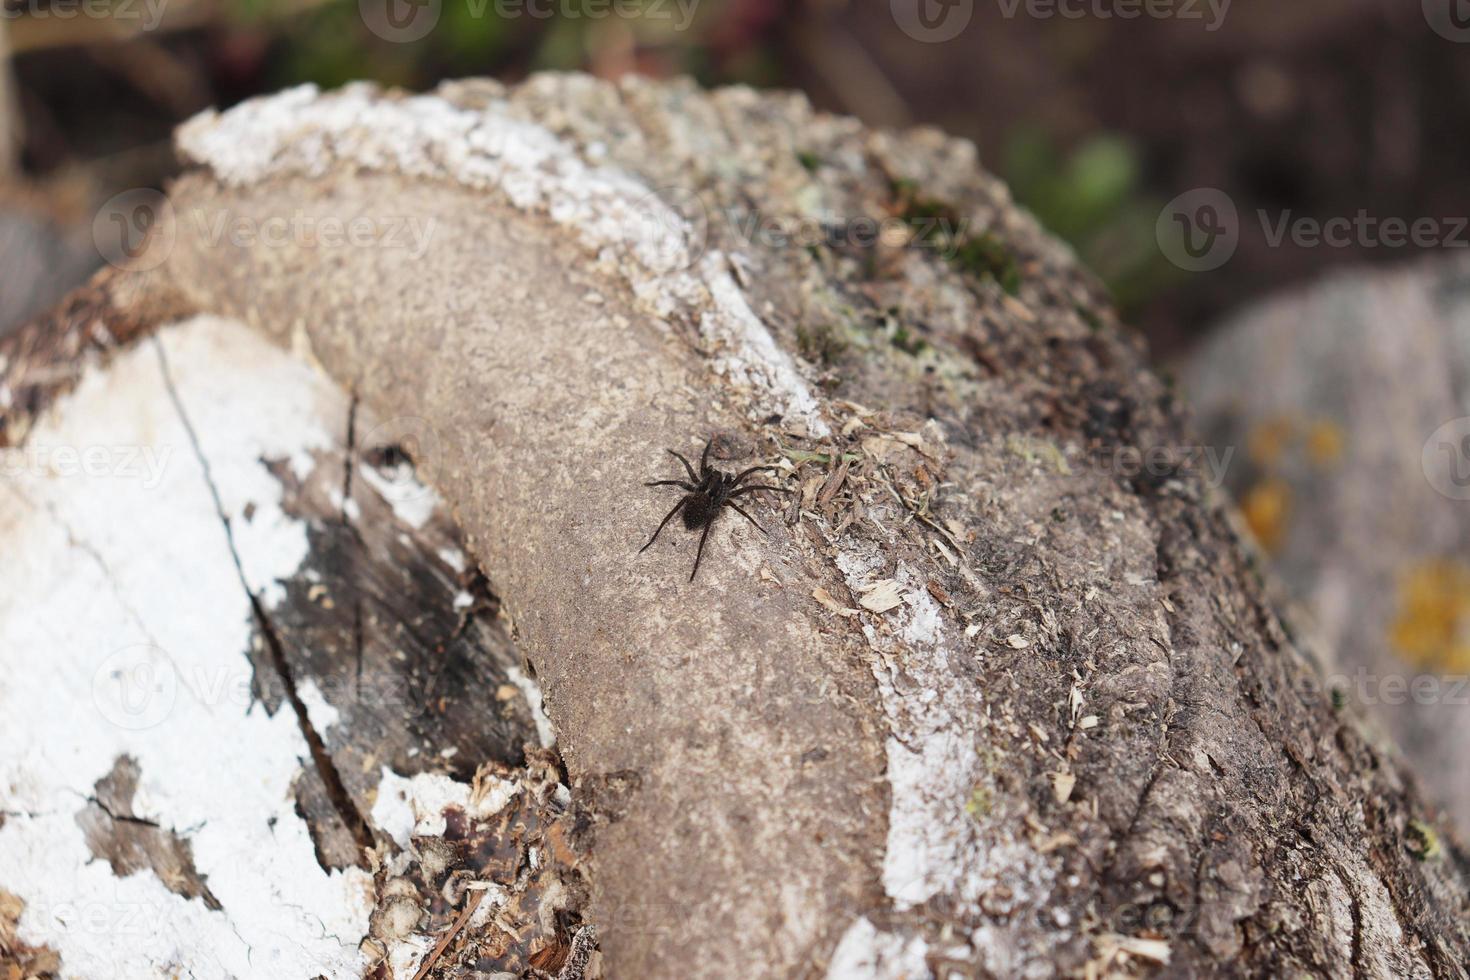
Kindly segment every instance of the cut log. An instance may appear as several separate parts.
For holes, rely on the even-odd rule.
[[[1052,975],[1146,972],[1457,977],[1470,959],[1470,862],[1394,753],[1365,737],[1356,713],[1310,695],[1320,675],[1274,613],[1223,507],[1202,481],[1181,412],[1085,274],[976,165],[972,146],[925,130],[896,136],[814,113],[796,97],[545,75],[514,89],[470,81],[424,96],[300,89],[192,121],[179,135],[187,173],[148,254],[5,346],[0,385],[12,453],[59,445],[178,446],[154,490],[76,482],[39,467],[10,478],[0,621],[18,716],[0,734],[36,748],[6,762],[0,885],[24,904],[15,935],[87,976],[119,945],[92,942],[51,907],[91,886],[158,898],[172,946],[135,962],[219,975],[243,963],[286,975],[537,970],[642,977]],[[712,438],[711,460],[726,471],[766,464],[791,497],[749,500],[765,535],[732,514],[715,523],[697,579],[688,580],[696,539],[676,526],[638,553],[679,492],[641,484],[680,475],[666,448],[694,455]],[[110,679],[158,676],[175,670],[248,670],[250,697],[210,714],[180,692],[163,736],[105,727]],[[92,860],[76,816],[114,797],[136,767],[130,814],[157,824],[144,855]],[[360,661],[408,683],[402,733],[379,710],[332,704],[327,681],[354,677]],[[103,698],[77,734],[44,699],[89,699],[99,670]],[[517,757],[507,739],[552,734],[566,773],[537,747]],[[357,609],[385,608],[374,643],[356,643]],[[485,617],[447,635],[444,603]],[[1127,465],[1146,451],[1170,464],[1157,476]],[[439,551],[462,545],[465,579]]]

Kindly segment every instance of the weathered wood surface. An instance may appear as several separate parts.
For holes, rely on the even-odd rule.
[[[410,976],[463,908],[469,888],[484,889],[481,915],[462,924],[440,967],[483,959],[506,971],[565,963],[586,901],[567,838],[567,800],[535,687],[443,503],[412,471],[401,450],[413,426],[376,419],[347,395],[239,323],[193,318],[140,339],[112,304],[119,296],[105,279],[41,329],[51,343],[8,345],[8,381],[47,380],[59,402],[10,448],[0,509],[7,559],[0,617],[7,676],[0,684],[0,865],[27,944],[61,960],[65,976],[148,977],[184,967],[197,976]],[[81,337],[117,351],[105,366],[78,350]],[[78,370],[73,392],[44,350]],[[0,965],[30,966],[4,948]]]
[[[1463,840],[1470,828],[1470,538],[1470,267],[1462,260],[1436,260],[1393,272],[1347,273],[1238,313],[1197,353],[1183,379],[1206,439],[1233,459],[1224,484],[1236,496],[1290,594],[1310,615],[1304,620],[1332,660],[1322,693],[1358,702],[1398,740],[1435,796],[1457,816]]]
[[[591,905],[566,904],[596,927],[606,974],[621,977],[1043,975],[1112,972],[1463,976],[1470,949],[1466,856],[1418,795],[1399,759],[1364,735],[1355,712],[1301,696],[1318,674],[1278,621],[1221,507],[1204,485],[1180,411],[1081,271],[976,166],[970,146],[926,131],[899,137],[813,114],[800,99],[634,82],[615,87],[575,77],[539,77],[514,90],[469,82],[420,98],[297,90],[194,121],[179,138],[192,171],[172,190],[174,217],[129,285],[149,301],[238,318],[320,367],[376,418],[421,420],[427,427],[407,455],[449,505],[538,679],[572,786],[567,880],[586,882]],[[796,500],[756,507],[769,538],[732,519],[717,525],[698,581],[686,582],[694,541],[678,533],[635,555],[671,499],[639,484],[669,467],[662,447],[695,449],[713,433],[721,466],[777,461]],[[9,362],[10,441],[35,440],[42,405],[74,394]],[[276,821],[322,889],[363,872],[333,864],[291,806]],[[376,834],[391,820],[356,801],[367,788],[340,770],[332,809]],[[270,622],[300,557],[246,575]],[[227,912],[224,875],[202,856],[196,832],[194,866]],[[276,734],[300,752],[312,704],[296,678],[301,723]],[[1164,454],[1165,472],[1138,474],[1126,460],[1147,449]],[[20,941],[67,937],[23,913]],[[891,222],[879,241],[855,242],[856,220]],[[115,768],[100,752],[85,768],[88,788]],[[317,662],[315,640],[274,659]],[[1426,827],[1439,827],[1440,851],[1415,853]],[[49,880],[35,874],[8,888],[22,899]],[[577,945],[564,914],[547,940]],[[239,630],[217,641],[244,656],[249,639]],[[267,432],[301,439],[272,410]],[[231,621],[252,622],[238,587]],[[356,219],[367,232],[348,244],[342,226]],[[30,550],[68,553],[64,537]],[[471,908],[462,890],[441,908]]]

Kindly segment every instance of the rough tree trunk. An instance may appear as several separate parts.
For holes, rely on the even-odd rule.
[[[972,146],[925,130],[896,136],[815,114],[799,98],[543,75],[513,90],[471,81],[422,97],[300,89],[192,121],[178,139],[188,165],[148,254],[6,345],[0,391],[10,445],[181,445],[162,493],[67,484],[37,467],[18,476],[0,527],[25,560],[0,581],[8,674],[1,734],[35,748],[6,763],[0,873],[16,908],[13,945],[71,960],[120,948],[84,935],[51,907],[105,880],[155,898],[178,949],[143,960],[219,975],[212,942],[256,968],[269,953],[284,975],[381,971],[538,968],[572,977],[586,968],[614,977],[1085,975],[1146,972],[1456,977],[1470,958],[1470,864],[1395,756],[1321,692],[1317,673],[1272,610],[1219,502],[1206,493],[1180,412],[1088,279],[976,165]],[[169,714],[170,738],[47,724],[53,690],[116,710],[107,681],[163,658],[183,669],[250,663],[253,700]],[[641,482],[675,474],[664,446],[695,453],[710,435],[721,467],[773,462],[792,497],[750,502],[768,537],[731,514],[715,526],[697,581],[687,581],[696,539],[676,525],[636,553],[675,498]],[[329,682],[358,674],[407,682],[396,710],[322,696]],[[110,584],[115,611],[74,623],[88,587]],[[453,586],[459,537],[486,581]],[[505,748],[537,731],[556,739],[556,757]],[[376,582],[395,567],[434,573]],[[1134,451],[1164,462],[1138,474]],[[224,775],[196,772],[201,751]]]

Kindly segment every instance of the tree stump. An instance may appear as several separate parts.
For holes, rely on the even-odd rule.
[[[186,164],[144,252],[2,348],[3,437],[26,464],[6,480],[0,636],[12,660],[0,694],[0,738],[25,748],[5,762],[0,884],[11,897],[14,956],[44,951],[81,976],[193,970],[194,974],[664,977],[1193,974],[1463,976],[1470,952],[1466,856],[1394,754],[1365,736],[1355,712],[1317,696],[1319,674],[1275,613],[1220,501],[1208,492],[1179,409],[1087,275],[977,167],[972,146],[926,130],[894,135],[815,113],[798,97],[541,75],[514,89],[475,80],[423,95],[302,88],[191,121],[178,136]],[[697,540],[675,525],[638,553],[680,491],[642,485],[681,474],[664,449],[696,452],[728,471],[764,464],[788,494],[748,500],[763,533],[732,514],[715,523],[697,579],[688,580]],[[158,480],[57,472],[56,447],[151,447]],[[98,938],[66,903],[146,904],[147,929]],[[1169,463],[1161,475],[1126,465],[1143,451]],[[241,678],[233,699],[204,682]]]

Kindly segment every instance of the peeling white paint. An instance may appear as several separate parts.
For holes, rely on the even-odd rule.
[[[863,632],[875,654],[874,675],[891,734],[885,742],[891,798],[881,879],[886,893],[900,910],[940,897],[969,913],[977,913],[980,898],[990,889],[1004,883],[1019,905],[1045,894],[1054,871],[1017,832],[1018,821],[1008,815],[984,816],[968,806],[975,791],[991,778],[977,749],[987,723],[982,705],[958,690],[952,657],[959,648],[948,636],[941,607],[928,592],[922,575],[901,562],[888,576],[898,582],[904,604],[884,614],[864,613]],[[915,961],[906,954],[920,938],[879,931],[863,918],[850,925],[827,976],[833,980],[854,976],[896,980],[908,976],[928,976],[927,971],[910,974]],[[849,587],[856,593],[871,585],[883,565],[880,558],[839,551],[836,562]]]
[[[402,463],[390,478],[371,465],[358,466],[356,473],[387,503],[398,520],[414,530],[423,530],[443,501],[434,490],[415,476],[411,466]]]
[[[444,808],[452,806],[461,809],[472,819],[483,819],[501,811],[520,789],[515,782],[491,776],[480,777],[483,793],[478,800],[472,798],[472,786],[439,773],[424,773],[409,777],[400,776],[384,766],[371,816],[374,824],[386,833],[401,847],[407,849],[413,836],[442,836],[445,830]]]
[[[296,684],[297,692],[306,710],[308,719],[313,729],[320,735],[325,737],[328,729],[337,723],[340,717],[338,709],[329,702],[314,682],[308,678]]]
[[[0,478],[0,646],[8,667],[0,676],[0,806],[11,814],[0,829],[0,885],[27,903],[18,928],[21,940],[57,950],[68,977],[360,976],[364,963],[357,949],[372,905],[372,879],[359,869],[327,873],[318,865],[306,826],[295,811],[290,784],[309,752],[289,708],[270,716],[249,698],[252,612],[202,467],[172,399],[159,356],[160,347],[229,516],[246,575],[271,601],[273,584],[294,574],[307,551],[306,530],[281,511],[281,487],[261,460],[308,460],[345,424],[345,398],[327,382],[241,325],[203,317],[165,330],[93,372],[38,420],[33,436],[51,445],[132,445],[170,452],[155,489],[121,477],[27,472]],[[139,814],[183,836],[222,911],[172,893],[149,871],[119,879],[86,846],[74,816],[122,753],[137,758],[142,777],[134,802]],[[329,725],[331,709],[323,701],[312,712]]]
[[[700,319],[700,328],[707,338],[715,340],[729,353],[715,360],[716,370],[728,376],[736,385],[776,396],[776,403],[764,406],[807,421],[810,435],[821,439],[831,434],[820,414],[820,406],[789,355],[776,344],[769,330],[749,307],[744,294],[729,271],[725,255],[713,251],[702,260],[700,269],[714,302],[714,308]]]
[[[878,930],[867,917],[860,917],[848,928],[833,954],[827,973],[828,980],[925,980],[931,976],[926,960],[928,947],[922,937],[916,936],[906,939]]]
[[[521,691],[527,702],[538,733],[538,741],[543,748],[550,748],[555,744],[556,738],[554,729],[545,711],[542,690],[538,682],[514,666],[508,666],[506,670],[508,679]]]
[[[776,410],[820,439],[830,434],[819,403],[793,361],[773,340],[769,329],[752,310],[730,273],[727,259],[715,251],[701,257],[702,236],[662,195],[622,169],[588,164],[572,145],[538,124],[514,117],[504,102],[494,101],[480,109],[461,108],[438,96],[384,97],[363,84],[324,95],[308,85],[244,103],[223,113],[205,112],[180,128],[176,142],[183,157],[207,166],[225,185],[243,186],[286,174],[320,176],[336,165],[456,182],[469,188],[498,190],[518,209],[543,213],[576,235],[588,252],[601,257],[623,276],[640,303],[655,316],[690,315],[715,347],[715,368],[750,391],[754,418]]]

